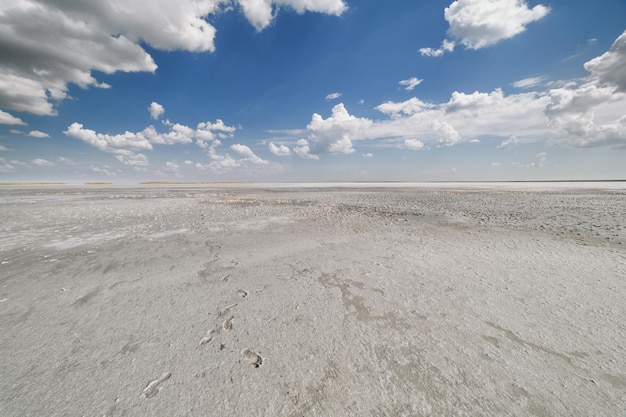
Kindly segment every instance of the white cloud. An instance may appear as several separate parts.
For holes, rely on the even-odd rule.
[[[158,103],[154,102],[152,102],[148,108],[151,118],[157,120],[160,116],[164,114],[165,110],[163,106]]]
[[[513,87],[523,89],[527,89],[535,87],[540,86],[545,82],[546,78],[542,76],[539,76],[535,77],[531,77],[519,80],[511,84]]]
[[[240,163],[229,155],[228,154],[224,155],[217,154],[214,148],[209,148],[208,154],[211,161],[208,165],[196,164],[196,167],[201,170],[209,169],[216,173],[228,172],[232,169],[240,166]]]
[[[168,132],[160,133],[151,125],[138,132],[127,132],[114,135],[98,133],[90,129],[85,129],[81,123],[72,123],[64,133],[69,136],[83,141],[103,152],[115,154],[117,159],[128,165],[141,166],[148,166],[148,161],[145,155],[136,152],[153,150],[153,145],[189,144],[195,140],[200,148],[217,147],[221,142],[215,138],[216,134],[231,137],[236,128],[225,125],[222,120],[217,119],[215,123],[209,122],[198,123],[197,130],[177,123],[170,123]],[[210,145],[206,141],[212,141]]]
[[[362,154],[362,157],[367,158],[373,158],[374,154],[373,156],[373,153],[370,152]]]
[[[79,139],[93,146],[102,151],[106,152],[118,149],[149,150],[153,149],[150,139],[157,134],[152,125],[138,133],[125,132],[124,134],[112,135],[98,133],[90,129],[85,129],[82,124],[76,123],[72,123],[64,133],[69,136]]]
[[[41,131],[35,130],[31,131],[27,134],[27,135],[31,137],[40,138],[48,138],[49,136],[50,135],[46,133]]]
[[[410,91],[411,91],[417,86],[423,82],[423,79],[419,79],[415,77],[412,77],[406,80],[401,80],[399,83],[400,85],[405,87],[405,90]]]
[[[422,56],[438,57],[443,55],[446,52],[452,52],[456,46],[455,42],[447,40],[443,40],[441,45],[438,49],[428,48],[430,47],[424,48],[420,48],[419,51]]]
[[[59,157],[56,162],[62,165],[77,165],[77,163],[73,160],[69,158],[63,157]]]
[[[283,145],[276,146],[274,143],[270,142],[268,146],[271,153],[278,156],[287,156],[291,154],[291,152],[287,146]]]
[[[530,9],[524,0],[457,0],[444,10],[444,16],[449,25],[449,33],[464,45],[472,49],[477,49],[492,45],[502,40],[510,38],[526,30],[526,25],[545,17],[550,9],[540,4]]]
[[[144,44],[160,50],[183,50],[197,52],[214,51],[216,29],[206,20],[209,16],[228,9],[231,3],[227,0],[181,0],[174,2],[167,0],[84,1],[80,0],[13,0],[1,2],[0,22],[0,108],[28,112],[39,115],[56,115],[55,103],[67,97],[69,83],[82,87],[110,88],[107,84],[98,81],[94,76],[94,71],[110,74],[117,72],[154,72],[158,66],[143,47]],[[308,11],[339,15],[348,8],[342,0],[237,0],[248,19],[258,30],[270,25],[279,7],[288,7],[299,13]]]
[[[91,171],[98,174],[103,174],[107,176],[112,177],[116,176],[116,173],[112,170],[110,166],[106,165],[101,167],[99,166],[91,165],[90,168]]]
[[[460,92],[453,92],[449,101],[446,106],[446,112],[456,112],[463,111],[471,113],[487,107],[492,107],[500,105],[504,100],[504,94],[501,89],[497,89],[490,93],[475,92],[471,94],[467,94]]]
[[[326,100],[332,100],[337,99],[342,96],[342,94],[338,92],[334,92],[336,93],[331,93],[326,96]]]
[[[444,11],[444,17],[449,25],[448,33],[454,40],[445,40],[439,49],[425,48],[420,49],[421,54],[427,56],[440,56],[445,52],[451,52],[454,48],[456,43],[460,43],[471,49],[478,49],[496,44],[502,40],[511,38],[525,31],[528,24],[541,19],[549,13],[549,8],[540,4],[535,6],[531,9],[524,0],[457,0],[450,4]]]
[[[435,144],[438,146],[452,146],[460,141],[460,135],[456,130],[450,123],[446,122],[441,122],[437,120],[433,120],[432,128],[435,134],[436,138]]]
[[[239,162],[250,162],[254,164],[268,164],[268,161],[264,160],[256,155],[248,146],[240,144],[233,144],[230,148],[244,158]]]
[[[0,173],[7,173],[12,172],[15,168],[14,164],[11,163],[4,158],[0,157]]]
[[[341,103],[334,106],[332,110],[332,115],[326,119],[316,113],[312,117],[312,119],[307,128],[309,132],[309,141],[315,145],[314,153],[327,153],[344,154],[351,153],[355,151],[352,145],[352,138],[357,137],[362,135],[364,131],[372,125],[372,121],[364,118],[358,118],[349,114],[342,102]]]
[[[499,149],[506,149],[515,146],[517,146],[519,142],[516,136],[511,136],[510,138],[506,140],[499,144],[496,148]]]
[[[0,124],[11,125],[26,125],[26,123],[21,120],[21,119],[1,110],[0,111]],[[0,86],[1,84],[1,79],[0,81]]]
[[[45,159],[37,158],[39,159],[36,159],[32,160],[32,163],[38,166],[48,167],[52,167],[56,165],[55,164]]]
[[[223,139],[228,138],[233,136],[237,128],[225,125],[221,119],[217,119],[215,123],[209,121],[200,123],[198,124],[194,135],[199,146],[203,148],[207,148],[210,146],[216,146],[220,144],[218,137]],[[212,145],[207,144],[206,141],[212,141]]]
[[[21,130],[15,129],[11,129],[8,131],[12,134],[25,134],[25,132]]]
[[[626,116],[623,110],[626,106],[626,94],[614,91],[614,87],[605,85],[599,86],[593,83],[550,90],[549,95],[551,100],[546,108],[545,113],[548,118],[548,124],[558,133],[562,133],[569,144],[576,146],[600,146],[626,143]]]
[[[300,139],[297,143],[298,146],[294,147],[294,152],[298,157],[302,159],[315,160],[320,160],[318,155],[311,154],[311,150],[309,144],[309,142],[305,139]]]
[[[193,162],[190,160],[185,160],[184,163],[186,165],[193,165]]]
[[[0,145],[0,151],[8,151],[8,148],[2,145]]]
[[[261,30],[271,24],[281,6],[285,6],[290,8],[301,14],[307,11],[324,13],[334,15],[340,15],[348,8],[343,0],[236,0],[242,8],[247,19],[254,25],[257,30]]]
[[[538,167],[543,167],[545,164],[547,157],[547,153],[545,152],[540,152],[540,153],[536,155],[537,162],[533,163]]]
[[[419,150],[424,148],[424,143],[416,139],[405,139],[402,145],[403,148],[414,150]]]
[[[551,100],[546,93],[533,92],[505,95],[502,90],[497,89],[489,93],[481,92],[467,93],[453,92],[448,102],[438,104],[421,102],[417,97],[399,103],[387,102],[375,107],[389,119],[375,120],[351,116],[342,104],[335,106],[331,117],[324,119],[315,113],[308,127],[309,135],[307,143],[299,145],[300,149],[293,149],[298,156],[306,158],[311,154],[338,153],[354,152],[354,142],[362,140],[379,141],[380,146],[402,146],[408,139],[407,145],[421,149],[430,145],[437,147],[454,145],[466,138],[476,141],[483,136],[494,137],[524,136],[530,140],[543,140],[553,134],[551,127],[547,125],[544,110]]]
[[[608,146],[615,145],[622,146],[626,144],[626,114],[624,110],[626,106],[626,71],[624,67],[626,60],[626,31],[616,39],[609,51],[598,57],[587,62],[584,67],[593,74],[586,79],[563,83],[561,87],[549,90],[547,96],[550,100],[545,109],[545,114],[548,119],[548,125],[554,129],[554,133],[559,136],[556,140],[575,146],[583,147],[590,146]]]
[[[178,174],[179,172],[179,165],[172,161],[166,161],[166,163],[164,167],[164,171]]]
[[[398,118],[404,116],[409,116],[420,112],[424,110],[432,107],[432,105],[428,103],[422,101],[414,97],[410,99],[403,102],[398,103],[392,102],[387,102],[383,103],[376,107],[377,110],[381,112],[394,118]]]
[[[593,59],[584,64],[585,69],[598,78],[601,83],[607,83],[616,87],[618,91],[626,92],[626,30],[616,40],[609,51],[600,56]]]
[[[137,167],[145,167],[149,165],[148,158],[144,154],[138,153],[132,151],[124,150],[117,150],[113,153],[115,153],[115,158],[119,161],[126,165]]]

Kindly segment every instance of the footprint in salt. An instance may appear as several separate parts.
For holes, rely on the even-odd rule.
[[[233,325],[231,321],[235,318],[234,317],[232,314],[231,316],[227,317],[223,323],[222,326],[224,330],[231,330]]]
[[[244,298],[248,296],[248,292],[247,292],[243,290],[237,290],[236,293],[239,297]]]
[[[143,389],[142,393],[145,398],[151,398],[159,392],[159,385],[163,382],[171,377],[171,372],[165,372],[157,379],[152,381]]]
[[[199,344],[202,346],[203,345],[210,342],[212,339],[213,338],[213,334],[215,331],[216,330],[212,329],[208,331],[206,336],[205,336],[201,339]]]
[[[247,348],[246,348],[241,351],[241,355],[248,359],[248,363],[252,366],[256,368],[260,367],[263,363],[263,358],[257,353],[252,351]]]
[[[229,310],[237,306],[237,304],[236,303],[225,307],[219,311],[219,315],[222,316],[226,314]]]

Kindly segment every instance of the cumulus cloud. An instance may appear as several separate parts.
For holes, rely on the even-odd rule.
[[[208,169],[216,173],[222,173],[227,172],[235,168],[240,166],[240,162],[233,158],[228,154],[221,155],[217,153],[215,149],[212,146],[208,151],[208,155],[210,159],[209,164],[203,164],[197,163],[196,168],[200,170],[204,170]]]
[[[540,4],[530,8],[524,0],[457,0],[450,4],[444,11],[444,17],[449,25],[448,33],[453,40],[445,40],[439,49],[423,48],[419,51],[426,56],[439,56],[446,52],[452,51],[458,42],[470,49],[478,49],[493,45],[503,40],[511,38],[525,31],[527,25],[543,18],[549,13],[549,8]]]
[[[428,103],[422,101],[414,97],[406,101],[397,103],[388,101],[377,106],[376,109],[381,112],[394,118],[398,118],[404,116],[409,116],[420,112],[424,110],[432,107],[432,105]]]
[[[163,168],[165,172],[173,173],[175,174],[179,174],[179,166],[176,162],[172,161],[166,161],[166,162]]]
[[[456,130],[450,123],[443,121],[434,120],[432,124],[432,129],[434,132],[436,137],[435,144],[438,146],[452,146],[460,141],[460,134]]]
[[[373,153],[369,152],[368,153],[364,153],[363,152],[362,157],[367,158],[373,158]]]
[[[69,136],[83,141],[95,147],[101,151],[115,153],[114,151],[119,149],[146,150],[152,150],[153,148],[149,138],[157,134],[153,127],[149,127],[140,132],[136,133],[126,132],[122,134],[113,135],[98,133],[93,130],[84,128],[82,124],[74,122],[70,125],[64,133]]]
[[[457,44],[454,41],[444,40],[439,48],[435,49],[429,47],[421,48],[420,47],[419,51],[422,56],[437,57],[442,56],[446,52],[452,52]]]
[[[488,93],[479,92],[477,91],[471,94],[467,94],[460,92],[453,92],[450,99],[445,108],[447,113],[463,111],[471,113],[486,107],[493,107],[501,104],[504,100],[504,94],[501,89],[497,89],[492,92]]]
[[[405,87],[405,90],[410,91],[411,91],[417,86],[423,82],[423,79],[419,79],[415,77],[412,77],[406,80],[401,80],[399,83],[400,85]]]
[[[21,120],[21,119],[1,110],[0,111],[0,124],[13,125],[26,125],[26,123]]]
[[[593,59],[584,64],[584,68],[598,78],[601,83],[606,83],[615,86],[618,91],[626,92],[626,31],[624,31],[615,41],[609,51],[600,56]]]
[[[587,84],[578,86],[550,90],[549,95],[551,100],[545,110],[549,125],[557,131],[565,134],[567,142],[575,146],[599,146],[615,144],[624,144],[626,140],[626,117],[623,111],[626,106],[626,94],[614,92],[614,87]]]
[[[342,94],[338,92],[334,92],[336,93],[331,93],[326,96],[326,100],[332,100],[337,99],[342,96]]]
[[[414,150],[419,150],[424,148],[424,143],[416,139],[405,139],[402,145],[402,147],[407,149]]]
[[[351,153],[355,151],[352,145],[352,138],[362,135],[363,131],[372,126],[372,121],[365,118],[358,118],[349,114],[342,102],[333,107],[331,116],[325,119],[317,113],[313,114],[311,121],[307,127],[309,134],[309,141],[315,145],[314,153],[327,153],[344,154]]]
[[[198,124],[196,129],[176,123],[169,124],[169,132],[160,133],[151,125],[139,132],[126,132],[114,135],[99,133],[85,127],[79,123],[72,123],[64,133],[68,136],[81,140],[103,152],[114,154],[116,158],[125,164],[133,166],[149,166],[147,156],[137,152],[153,150],[153,145],[189,144],[195,140],[199,147],[206,148],[210,146],[206,143],[210,140],[213,147],[222,143],[215,137],[221,135],[231,136],[236,128],[225,125],[223,121],[219,119],[215,122],[202,122]]]
[[[307,11],[324,13],[332,15],[340,15],[348,8],[343,0],[237,0],[243,10],[244,14],[257,30],[261,30],[271,24],[281,6],[290,8],[301,14]]]
[[[248,146],[240,144],[233,144],[230,148],[244,158],[240,162],[250,162],[254,164],[258,164],[263,165],[268,164],[268,161],[264,160],[256,155]]]
[[[48,138],[49,136],[50,135],[46,133],[41,131],[35,130],[31,131],[27,134],[27,135],[31,137],[40,138]]]
[[[415,97],[403,102],[385,102],[375,108],[389,118],[376,120],[355,117],[349,113],[342,103],[335,106],[330,117],[326,119],[315,113],[307,128],[309,135],[306,142],[298,145],[298,149],[294,148],[294,152],[303,159],[328,153],[354,153],[356,141],[378,141],[380,146],[392,146],[413,149],[422,149],[430,145],[434,147],[453,146],[461,142],[464,137],[478,142],[481,137],[509,137],[515,135],[542,140],[553,132],[546,122],[545,108],[550,102],[550,98],[546,93],[534,92],[506,95],[499,88],[491,92],[475,92],[470,94],[459,92],[453,92],[448,102],[440,103],[426,103]]]
[[[288,147],[284,145],[280,145],[278,146],[273,143],[269,143],[269,149],[271,153],[277,156],[287,156],[291,154],[291,152]]]
[[[309,143],[306,139],[300,139],[297,143],[298,146],[294,147],[294,152],[298,157],[302,159],[315,160],[320,160],[318,155],[311,154],[311,149]]]
[[[555,133],[561,136],[561,140],[571,145],[580,147],[595,146],[609,146],[614,145],[623,146],[626,142],[626,115],[623,111],[626,107],[626,71],[624,67],[626,60],[626,31],[615,40],[609,51],[598,57],[591,60],[584,64],[585,69],[591,72],[591,76],[585,79],[565,83],[560,87],[549,90],[547,96],[550,100],[545,109],[545,115],[548,120],[548,125],[553,128]]]
[[[160,116],[164,114],[165,110],[163,106],[161,104],[154,102],[152,102],[148,108],[151,118],[157,120]]]
[[[214,51],[216,28],[206,21],[208,17],[219,12],[232,3],[227,0],[181,0],[174,2],[167,0],[153,0],[148,2],[141,0],[105,1],[52,0],[48,1],[28,0],[3,1],[0,20],[0,108],[28,112],[39,115],[56,115],[55,103],[68,97],[68,83],[82,87],[109,88],[107,84],[98,81],[94,76],[94,71],[110,74],[117,72],[154,72],[158,67],[143,45],[162,50],[183,50],[197,52]],[[280,7],[290,8],[301,14],[308,11],[339,15],[348,8],[342,0],[235,0],[241,7],[248,20],[259,30],[269,25]]]

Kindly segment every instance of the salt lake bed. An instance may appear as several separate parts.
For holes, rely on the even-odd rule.
[[[0,413],[4,416],[193,416],[197,415],[266,416],[620,416],[626,413],[626,191],[625,183],[465,184],[336,184],[151,186],[135,187],[96,186],[0,187]]]

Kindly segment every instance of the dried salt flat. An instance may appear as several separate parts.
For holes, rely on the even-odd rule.
[[[405,415],[566,416],[577,415],[616,416],[626,411],[626,228],[624,188],[604,189],[574,186],[522,187],[500,183],[490,188],[481,185],[356,185],[197,187],[149,187],[120,190],[46,189],[44,200],[23,189],[2,189],[0,236],[9,244],[0,250],[0,356],[0,408],[3,416],[44,415],[209,415],[257,416],[294,415],[399,416]]]

